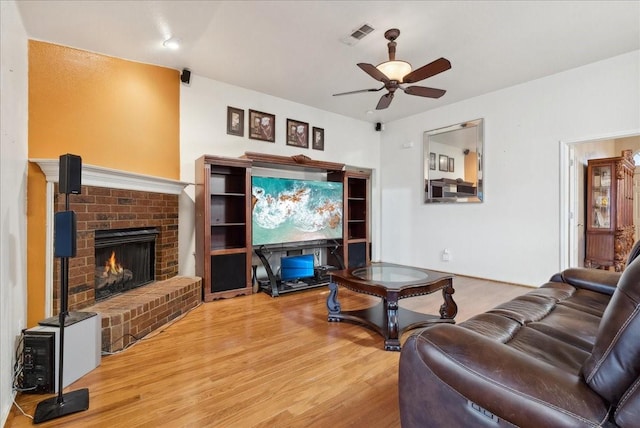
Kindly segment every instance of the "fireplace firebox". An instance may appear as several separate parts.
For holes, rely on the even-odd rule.
[[[125,291],[136,288],[149,283],[155,281],[155,244],[159,231],[156,227],[146,228],[95,230],[95,297],[96,301],[102,300]]]

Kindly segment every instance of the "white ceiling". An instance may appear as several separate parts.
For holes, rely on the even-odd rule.
[[[621,54],[640,49],[640,1],[31,1],[19,0],[18,6],[29,37],[127,59],[179,69],[188,68],[195,74],[351,117],[372,122],[386,122]],[[400,28],[396,58],[410,62],[414,69],[443,56],[451,61],[452,69],[416,84],[448,90],[439,100],[398,93],[387,110],[375,111],[378,100],[385,91],[333,97],[335,93],[383,86],[355,66],[359,62],[376,64],[387,60],[387,46],[383,34],[388,28]],[[339,41],[366,22],[376,30],[352,47]],[[178,51],[167,50],[161,43],[170,36],[180,37],[184,46]]]

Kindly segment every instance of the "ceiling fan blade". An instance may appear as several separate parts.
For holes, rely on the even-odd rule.
[[[439,98],[443,96],[446,92],[446,90],[439,89],[419,86],[411,86],[403,89],[406,94],[419,96],[433,98]]]
[[[385,86],[381,86],[383,87],[377,89],[373,88],[374,89],[368,89],[358,90],[346,92],[341,93],[333,94],[333,96],[337,96],[353,94],[367,92],[376,92],[381,90],[385,88]]]
[[[386,83],[390,81],[389,80],[385,74],[380,71],[374,66],[372,64],[364,63],[358,63],[357,65],[364,71],[376,80]]]
[[[434,61],[415,70],[403,77],[403,83],[414,83],[435,75],[447,70],[451,68],[451,64],[446,58],[440,58]]]
[[[390,92],[382,96],[379,101],[376,107],[377,110],[386,109],[390,104],[393,98],[394,94]]]

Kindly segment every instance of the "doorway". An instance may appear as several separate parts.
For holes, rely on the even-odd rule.
[[[586,203],[585,199],[586,193],[585,188],[587,160],[594,159],[620,156],[621,150],[630,149],[634,153],[637,166],[634,177],[634,216],[635,236],[636,240],[640,238],[640,163],[640,131],[598,138],[587,139],[571,142],[561,142],[561,188],[560,195],[561,199],[560,250],[561,269],[572,267],[583,267],[585,255],[585,229],[586,219],[585,209]]]

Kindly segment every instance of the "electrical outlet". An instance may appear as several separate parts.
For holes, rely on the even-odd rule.
[[[451,260],[451,253],[449,249],[445,248],[442,253],[442,261],[443,261],[447,262]]]

